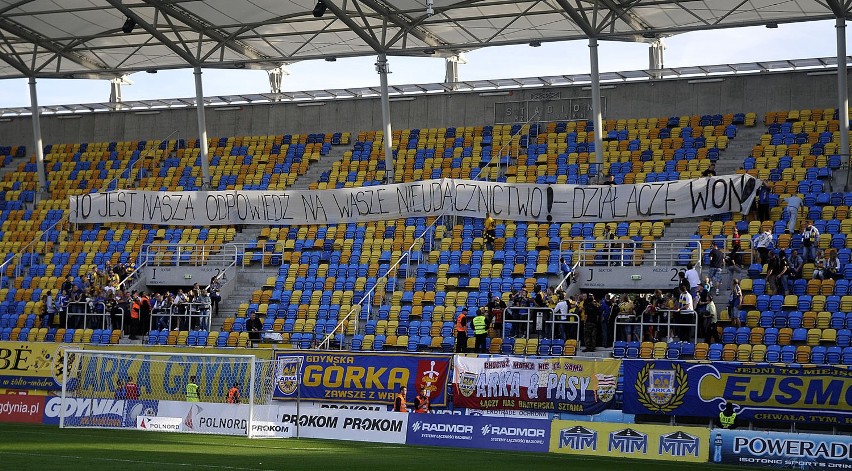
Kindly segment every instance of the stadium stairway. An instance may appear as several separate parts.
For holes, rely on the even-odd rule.
[[[277,267],[268,267],[262,268],[259,266],[248,266],[237,269],[237,273],[235,279],[230,282],[234,284],[234,288],[230,295],[223,298],[219,305],[218,315],[211,319],[211,330],[222,330],[224,319],[236,317],[240,303],[247,303],[251,298],[254,291],[263,285],[268,277],[277,275],[278,272]]]
[[[760,141],[760,137],[766,132],[766,128],[762,126],[747,127],[743,126],[737,126],[737,137],[729,141],[728,148],[721,154],[721,158],[716,163],[716,170],[718,175],[726,175],[735,174],[738,170],[742,168],[743,160],[751,154],[753,146]]]
[[[347,150],[351,150],[351,146],[341,145],[339,146],[332,146],[328,154],[321,156],[317,162],[312,163],[306,172],[297,178],[291,189],[298,190],[306,190],[310,189],[311,184],[316,184],[320,179],[323,173],[332,169],[334,163],[343,160],[344,154]]]

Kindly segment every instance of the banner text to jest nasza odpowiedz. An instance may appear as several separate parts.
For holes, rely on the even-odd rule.
[[[519,184],[452,179],[427,180],[405,183],[330,190],[259,191],[255,190],[181,192],[123,190],[74,196],[70,197],[71,223],[94,223],[115,222],[166,225],[199,226],[244,224],[277,225],[332,224],[444,215],[482,217],[489,213],[497,219],[534,222],[581,222],[659,220],[710,215],[725,212],[745,212],[750,208],[758,180],[748,174],[686,180],[620,185]]]

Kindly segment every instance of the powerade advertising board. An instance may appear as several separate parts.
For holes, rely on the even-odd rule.
[[[710,460],[714,463],[743,465],[802,470],[809,469],[838,469],[847,470],[852,469],[852,436],[808,434],[795,434],[759,431],[716,429],[711,432],[711,445]]]
[[[817,366],[758,364],[745,364],[734,362],[694,363],[683,361],[653,360],[624,360],[624,412],[634,414],[658,414],[715,418],[728,402],[734,403],[740,418],[770,421],[852,425],[852,370],[822,365]]]
[[[406,444],[411,445],[446,446],[481,449],[512,450],[535,452],[547,452],[549,447],[550,429],[550,422],[532,419],[509,419],[494,417],[482,417],[435,414],[416,414],[409,414]]]
[[[275,386],[273,398],[280,400],[291,400],[298,399],[322,402],[382,404],[392,405],[401,385],[408,388],[408,402],[412,404],[421,387],[425,388],[433,406],[446,406],[447,400],[445,392],[449,375],[451,356],[418,354],[323,353],[305,354],[277,353],[275,357]]]

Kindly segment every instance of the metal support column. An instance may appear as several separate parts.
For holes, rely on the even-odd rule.
[[[664,53],[665,47],[663,42],[661,39],[657,39],[649,44],[649,68],[652,72],[653,77],[658,79],[662,78],[662,74],[659,71],[664,68]]]
[[[591,83],[592,105],[594,127],[595,162],[598,166],[598,175],[602,172],[604,159],[602,139],[603,133],[602,112],[598,57],[598,44],[596,38],[589,38],[591,74]]]
[[[196,66],[194,69],[196,96],[197,117],[199,137],[199,155],[201,160],[202,172],[202,181],[201,190],[211,190],[211,181],[209,169],[208,144],[203,94],[202,75],[201,67]]]
[[[838,114],[840,133],[840,142],[839,153],[847,161],[847,175],[845,191],[848,191],[850,186],[850,175],[852,171],[850,159],[849,126],[849,102],[847,84],[847,73],[846,30],[846,23],[843,17],[836,18],[837,58]]]
[[[37,168],[38,188],[38,193],[43,193],[47,191],[47,183],[44,162],[44,158],[43,145],[40,124],[40,113],[38,103],[36,82],[35,77],[29,77],[29,88],[31,103],[32,125]]]
[[[384,135],[385,169],[385,181],[388,183],[394,183],[394,169],[393,146],[392,128],[390,116],[389,96],[387,74],[389,73],[388,62],[385,54],[379,54],[375,66],[380,78],[381,100],[381,107]]]

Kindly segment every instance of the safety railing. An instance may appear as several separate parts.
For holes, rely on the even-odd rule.
[[[504,309],[504,325],[500,336],[505,338],[505,332],[508,328],[512,337],[523,337],[528,339],[534,334],[542,338],[561,338],[568,339],[569,334],[579,342],[580,330],[580,317],[574,313],[568,313],[565,319],[557,319],[554,314],[554,310],[548,307],[528,307],[515,306]]]
[[[699,332],[699,317],[696,311],[661,310],[649,318],[643,315],[625,316],[615,317],[612,340],[629,340],[625,337],[629,331],[632,341],[634,333],[637,340],[642,341],[647,329],[653,327],[657,333],[669,339],[676,337],[681,340],[691,338],[693,343],[697,343]],[[638,328],[638,332],[633,331]]]
[[[138,265],[145,264],[149,266],[190,266],[213,265],[226,265],[237,262],[240,253],[238,244],[221,244],[209,245],[205,244],[171,243],[150,243],[141,248]]]
[[[149,322],[148,331],[160,330],[164,329],[169,330],[195,330],[196,328],[202,330],[207,330],[211,324],[212,307],[210,303],[203,303],[191,302],[174,305],[168,307],[156,308],[152,310]]]
[[[574,256],[578,266],[607,266],[620,267],[644,265],[653,266],[684,266],[688,263],[693,263],[696,267],[701,265],[703,253],[701,240],[695,239],[680,239],[649,242],[624,239],[591,239],[578,242],[569,240],[562,240],[560,247],[563,258],[574,244],[578,244]],[[642,247],[649,243],[653,244],[651,250],[645,251]]]
[[[123,309],[119,307],[114,308],[121,310],[120,321],[119,326],[115,326],[112,320],[113,315],[107,307],[105,303],[101,302],[93,303],[94,302],[76,301],[74,302],[69,302],[65,310],[65,321],[64,326],[66,329],[71,328],[75,329],[80,328],[97,328],[124,331]]]

